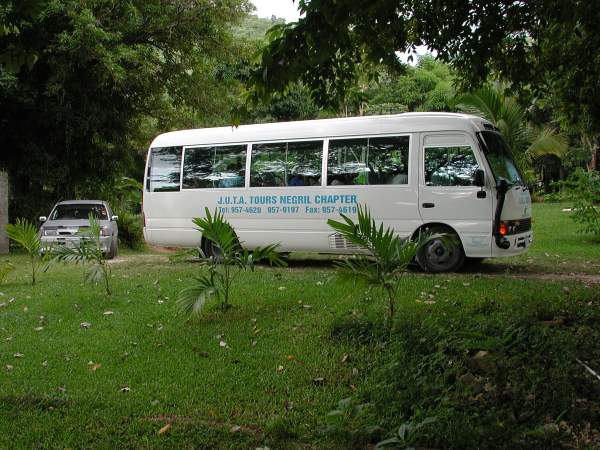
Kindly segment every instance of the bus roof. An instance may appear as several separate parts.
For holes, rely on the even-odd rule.
[[[365,134],[387,134],[434,131],[465,131],[469,132],[483,130],[485,124],[488,129],[492,124],[479,117],[465,114],[425,112],[421,113],[407,113],[392,115],[368,116],[259,124],[186,130],[165,133],[156,137],[150,147],[162,147],[253,142],[351,136],[359,136]]]

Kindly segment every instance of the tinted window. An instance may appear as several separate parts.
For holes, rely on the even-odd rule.
[[[233,145],[231,146],[219,146],[186,148],[185,152],[183,170],[183,189],[244,187],[245,181],[246,145]]]
[[[504,179],[511,184],[524,184],[522,178],[510,151],[503,138],[499,133],[485,131],[479,134],[483,140],[483,149],[486,157],[490,165],[497,183],[500,179]]]
[[[363,138],[355,139],[339,139],[331,140],[329,145],[328,168],[328,185],[375,185],[408,184],[408,159],[410,138],[406,136]]]
[[[255,187],[290,186],[319,185],[321,172],[323,141],[308,141],[306,142],[292,142],[256,144],[252,145],[252,157],[250,186]]]
[[[182,147],[166,147],[162,148],[155,148],[151,149],[148,169],[146,189],[151,192],[168,191],[179,191],[180,187],[181,155],[182,151]]]
[[[470,146],[454,146],[450,147],[425,147],[425,183],[429,186],[473,186],[473,174],[479,167],[472,150]]]

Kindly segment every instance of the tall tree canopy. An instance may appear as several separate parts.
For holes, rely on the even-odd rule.
[[[223,68],[231,53],[230,26],[252,8],[246,0],[4,0],[0,8],[0,167],[8,170],[13,190],[12,209],[15,213],[32,216],[51,201],[78,193],[93,195],[95,186],[133,162],[132,142],[140,132],[140,126],[149,116],[160,122],[162,111],[168,111],[170,105],[202,111],[215,105],[219,86],[228,76]]]
[[[571,124],[585,129],[593,135],[600,135],[600,36],[596,28],[600,22],[600,9],[595,2],[580,0],[559,0],[499,1],[477,0],[426,1],[418,0],[375,0],[368,2],[349,0],[299,0],[299,7],[305,16],[296,23],[277,26],[272,32],[272,39],[263,51],[261,63],[253,77],[258,98],[285,89],[291,81],[302,80],[320,104],[327,105],[339,101],[352,85],[359,69],[365,63],[382,64],[402,70],[397,52],[414,52],[417,45],[426,45],[437,52],[439,58],[452,63],[463,87],[475,87],[485,81],[490,74],[510,80],[513,88],[529,88],[538,96],[549,93],[558,97],[558,105]]]

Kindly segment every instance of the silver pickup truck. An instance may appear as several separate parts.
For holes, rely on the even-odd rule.
[[[89,219],[90,212],[97,219],[101,228],[100,244],[103,252],[107,258],[112,259],[117,255],[118,247],[118,235],[117,216],[113,214],[107,202],[98,200],[71,200],[57,203],[48,217],[44,216],[38,218],[42,224],[40,228],[40,236],[42,243],[42,253],[49,252],[54,246],[65,245],[75,247],[80,245],[81,239],[85,239],[85,233],[90,226]]]

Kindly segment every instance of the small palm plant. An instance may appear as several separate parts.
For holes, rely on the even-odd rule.
[[[356,222],[344,214],[340,214],[344,222],[329,219],[327,224],[350,242],[366,250],[367,254],[361,254],[351,258],[336,262],[341,278],[365,280],[370,286],[375,286],[383,291],[388,303],[386,320],[387,326],[391,327],[395,311],[395,302],[402,280],[402,276],[415,257],[418,251],[428,238],[422,235],[415,239],[402,239],[395,234],[391,228],[384,229],[383,223],[377,226],[367,207],[362,205],[358,205],[357,218]]]
[[[208,273],[197,276],[191,286],[181,290],[177,304],[180,312],[184,314],[197,314],[202,310],[206,302],[212,298],[216,299],[224,310],[230,308],[230,290],[235,279],[242,271],[249,270],[253,271],[256,263],[260,261],[266,261],[275,266],[285,266],[286,264],[277,251],[279,244],[274,244],[259,248],[251,252],[242,248],[232,227],[224,218],[223,214],[216,210],[212,216],[209,210],[205,207],[205,218],[195,218],[193,222],[204,238],[212,243],[215,254],[208,259],[200,249],[202,261],[208,266]]]
[[[59,262],[81,264],[91,264],[85,275],[85,281],[89,283],[97,283],[103,280],[105,289],[107,295],[111,295],[110,277],[111,271],[104,254],[102,250],[100,238],[101,234],[101,228],[97,219],[90,213],[88,217],[90,225],[88,230],[82,236],[79,246],[73,248],[65,246],[61,246],[53,249],[53,261]]]
[[[36,275],[38,268],[43,262],[43,258],[41,254],[42,245],[38,230],[32,223],[24,219],[17,219],[15,224],[7,224],[7,231],[8,237],[25,250],[29,256],[31,268],[31,277],[32,285],[35,285],[36,281]]]

